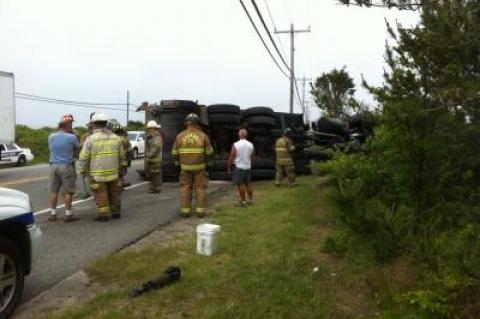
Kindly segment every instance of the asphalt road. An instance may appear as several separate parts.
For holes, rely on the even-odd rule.
[[[99,223],[92,220],[96,216],[94,202],[90,199],[83,199],[77,198],[72,211],[81,219],[76,222],[67,224],[61,221],[52,224],[47,221],[48,214],[47,210],[49,197],[48,186],[48,165],[42,165],[13,168],[0,169],[0,186],[7,187],[25,192],[29,194],[36,212],[36,219],[42,230],[42,250],[31,275],[27,277],[23,297],[23,302],[28,300],[84,267],[97,258],[114,252],[143,237],[160,226],[169,222],[179,216],[178,209],[179,192],[177,183],[165,183],[161,194],[150,194],[146,192],[147,184],[139,178],[134,169],[143,167],[143,160],[138,160],[133,162],[126,179],[133,185],[122,194],[122,218],[105,223]],[[221,182],[210,182],[209,193],[223,192],[227,189],[228,184]],[[56,214],[63,219],[65,209],[59,209]],[[78,190],[82,191],[83,187],[80,177],[77,182]]]

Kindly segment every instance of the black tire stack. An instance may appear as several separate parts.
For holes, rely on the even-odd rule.
[[[256,158],[252,167],[252,178],[257,179],[272,179],[275,175],[275,165],[274,148],[276,139],[280,131],[277,124],[278,119],[272,108],[259,106],[249,108],[242,113],[242,122],[249,132],[249,139],[254,145],[256,153]]]
[[[231,146],[237,139],[237,132],[240,126],[241,121],[240,110],[240,106],[229,104],[215,104],[207,107],[209,124],[209,132],[215,151],[215,155],[210,172],[210,178],[214,180],[230,180],[232,175],[227,172],[227,162],[229,153]]]

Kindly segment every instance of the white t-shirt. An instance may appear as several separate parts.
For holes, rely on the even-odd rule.
[[[234,162],[235,166],[240,169],[246,170],[250,170],[251,168],[251,157],[254,151],[254,147],[253,144],[245,139],[242,139],[233,144],[236,152],[236,156]]]

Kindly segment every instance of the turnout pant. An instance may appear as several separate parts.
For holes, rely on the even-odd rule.
[[[291,185],[295,183],[295,170],[294,165],[290,164],[284,165],[277,164],[276,167],[276,183],[277,185],[281,184],[283,178],[287,176],[289,184]]]
[[[150,188],[149,186],[150,191],[154,191],[156,192],[161,191],[162,181],[161,169],[150,169]]]
[[[120,193],[120,189],[118,180],[113,180],[115,181],[101,183],[93,181],[90,182],[90,187],[94,194],[97,210],[99,216],[107,216],[111,213],[120,213],[121,205]]]
[[[195,211],[198,215],[202,215],[206,213],[207,203],[207,196],[208,178],[207,174],[205,170],[188,171],[182,170],[180,174],[181,202],[180,204],[181,208],[181,213],[184,215],[190,215],[192,211],[192,195],[193,191],[195,192],[196,204]]]

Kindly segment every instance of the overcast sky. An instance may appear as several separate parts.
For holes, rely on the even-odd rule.
[[[126,90],[130,90],[131,102],[138,105],[143,101],[155,102],[164,99],[185,99],[198,100],[201,104],[230,103],[239,105],[243,108],[260,105],[273,107],[277,111],[288,111],[288,79],[281,74],[270,59],[237,0],[138,0],[134,1],[112,0],[0,0],[0,70],[15,73],[17,92],[63,99],[105,103],[126,102]],[[407,26],[418,22],[418,14],[408,11],[346,7],[333,0],[267,0],[277,29],[288,29],[291,22],[298,28],[304,29],[311,25],[311,34],[299,34],[296,38],[296,77],[316,77],[323,72],[345,65],[359,86],[362,72],[369,82],[379,85],[382,81],[383,57],[386,38],[385,18],[392,22],[396,20]],[[17,122],[35,127],[55,125],[63,113],[71,113],[76,117],[78,126],[86,123],[90,112],[95,110],[30,101],[17,100]],[[269,26],[273,28],[264,0],[256,0]],[[286,58],[289,61],[289,36],[279,35]],[[109,115],[125,122],[126,112],[108,110]],[[373,101],[364,90],[359,89],[356,97],[369,102]],[[130,114],[132,119],[143,120],[143,113]],[[250,0],[244,0],[253,15],[255,15]],[[295,111],[301,111],[297,103]]]

